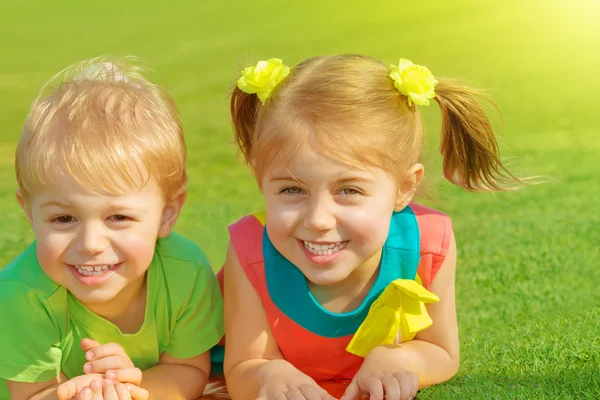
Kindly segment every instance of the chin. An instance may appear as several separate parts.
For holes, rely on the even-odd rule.
[[[345,273],[336,272],[332,271],[319,271],[319,272],[305,276],[311,283],[316,285],[325,286],[337,284],[344,281],[349,275]]]

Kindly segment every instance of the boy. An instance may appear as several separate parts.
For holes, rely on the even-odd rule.
[[[123,61],[112,62],[93,60],[69,68],[57,86],[47,85],[32,106],[17,148],[15,164],[18,185],[17,198],[35,233],[36,241],[0,272],[0,379],[6,379],[12,399],[44,399],[97,398],[144,399],[150,396],[157,399],[196,398],[202,394],[210,373],[210,350],[223,336],[222,297],[217,281],[202,252],[196,245],[172,231],[186,198],[186,149],[176,106],[166,93],[143,78],[138,68],[129,66]]]

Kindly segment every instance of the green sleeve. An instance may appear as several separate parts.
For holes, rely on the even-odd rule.
[[[45,382],[59,376],[62,354],[60,347],[60,334],[53,320],[53,313],[49,305],[36,290],[21,283],[10,281],[0,281],[0,355],[0,378],[20,382]]]
[[[223,309],[223,303],[222,296],[218,282],[214,273],[208,264],[201,263],[198,268],[192,292],[184,312],[177,320],[176,324],[171,336],[171,340],[166,350],[169,355],[178,358],[192,358],[207,351],[219,342],[224,334]]]

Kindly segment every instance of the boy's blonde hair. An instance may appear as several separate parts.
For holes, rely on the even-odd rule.
[[[302,143],[316,144],[326,153],[350,164],[383,168],[402,185],[408,168],[421,160],[424,135],[422,122],[416,105],[409,105],[408,98],[397,90],[386,66],[380,62],[369,57],[357,55],[342,55],[310,58],[295,66],[288,77],[278,85],[273,96],[263,105],[256,95],[245,93],[237,87],[233,90],[230,107],[237,145],[259,182],[269,164],[277,156],[291,160]],[[480,92],[464,87],[449,79],[439,78],[435,100],[443,113],[441,149],[445,176],[452,182],[467,190],[504,190],[520,180],[507,171],[502,163],[492,125],[476,98],[484,97]]]
[[[33,104],[26,120],[16,152],[15,166],[17,180],[24,198],[28,198],[38,189],[54,184],[54,180],[61,176],[70,177],[83,186],[94,191],[119,195],[143,188],[150,179],[156,179],[164,197],[168,199],[187,183],[186,168],[186,148],[177,108],[171,97],[157,86],[146,80],[141,73],[141,68],[132,63],[135,59],[130,57],[115,60],[97,59],[77,63],[58,74],[46,84]]]

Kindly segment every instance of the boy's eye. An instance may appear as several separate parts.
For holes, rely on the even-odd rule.
[[[297,187],[290,187],[282,190],[282,193],[291,194],[300,194],[304,191],[303,190]]]
[[[351,196],[354,195],[358,195],[362,193],[357,189],[353,188],[345,188],[340,191],[340,192],[345,195]]]
[[[126,221],[130,219],[129,217],[122,215],[114,215],[109,218],[113,220],[114,221]]]
[[[71,216],[65,215],[64,216],[60,216],[53,219],[53,222],[56,222],[60,224],[67,224],[75,221],[75,218]]]

